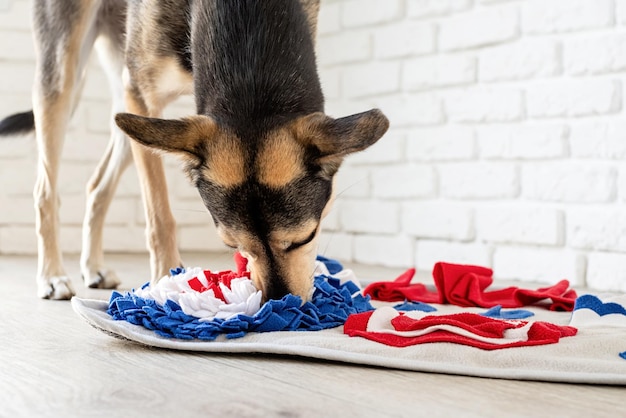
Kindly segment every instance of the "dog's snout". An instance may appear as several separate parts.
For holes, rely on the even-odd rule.
[[[278,286],[275,284],[280,284],[282,280],[274,278],[275,279],[269,279],[270,283],[266,292],[264,295],[264,300],[278,300],[282,299],[286,295],[290,293],[290,292],[286,287],[282,286]]]

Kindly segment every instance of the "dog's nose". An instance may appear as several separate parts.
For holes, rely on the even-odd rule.
[[[286,295],[290,293],[290,291],[286,285],[283,279],[277,275],[270,275],[266,284],[265,289],[264,295],[263,295],[266,300],[280,300]]]

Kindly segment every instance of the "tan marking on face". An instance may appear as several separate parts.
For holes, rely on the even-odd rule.
[[[288,288],[292,294],[300,296],[304,301],[309,300],[312,295],[313,283],[313,273],[315,266],[315,260],[317,253],[319,234],[319,222],[313,219],[310,219],[297,228],[288,230],[281,230],[275,231],[272,235],[272,240],[278,244],[279,249],[275,255]],[[279,243],[283,241],[290,244],[305,241],[315,231],[316,235],[311,241],[304,245],[287,252],[282,252]]]
[[[279,262],[284,278],[291,293],[300,296],[305,301],[310,300],[312,295],[315,263],[317,252],[319,233],[311,242],[291,252],[286,253],[284,257]]]
[[[246,179],[245,161],[240,141],[235,137],[224,133],[220,133],[215,140],[210,142],[208,148],[206,164],[207,168],[203,170],[203,174],[207,180],[224,187],[232,187],[242,184]]]
[[[259,152],[256,162],[259,182],[268,186],[278,188],[283,187],[290,182],[303,175],[304,171],[303,162],[303,147],[290,134],[288,130],[281,130],[272,133],[265,141],[263,146]]]

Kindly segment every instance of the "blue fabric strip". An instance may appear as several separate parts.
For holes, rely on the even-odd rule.
[[[501,305],[496,305],[480,315],[491,318],[498,319],[522,319],[534,316],[534,313],[528,310],[516,309],[507,310],[503,311]]]
[[[419,302],[413,302],[405,299],[403,303],[393,306],[393,308],[399,311],[414,311],[433,312],[438,310],[434,307],[425,303]]]
[[[598,297],[593,295],[588,294],[580,296],[576,300],[574,310],[581,309],[590,309],[602,316],[610,314],[619,314],[626,315],[626,308],[618,303],[605,303],[601,301]]]
[[[339,280],[331,277],[317,276],[314,280],[314,293],[311,301],[303,304],[300,297],[288,294],[280,300],[271,300],[265,303],[254,316],[240,315],[226,320],[220,319],[201,323],[197,318],[185,314],[177,303],[169,301],[162,307],[153,300],[141,298],[132,293],[122,294],[118,292],[112,292],[107,312],[116,320],[125,320],[129,323],[145,327],[163,337],[189,340],[196,339],[211,341],[223,334],[228,338],[239,338],[250,332],[295,331],[313,331],[336,327],[344,324],[349,315],[369,311],[374,309],[369,302],[370,298],[358,294],[352,296],[358,288],[353,282],[347,282],[341,285]]]

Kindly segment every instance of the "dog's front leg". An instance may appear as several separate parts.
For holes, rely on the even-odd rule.
[[[135,141],[131,141],[131,149],[141,185],[146,223],[147,244],[150,255],[151,270],[153,282],[168,274],[170,268],[182,265],[181,258],[177,247],[176,230],[176,223],[171,211],[164,168],[161,156]],[[132,89],[126,88],[126,100],[127,110],[131,113],[144,116],[155,117],[160,116],[160,109],[148,111],[143,99]]]

